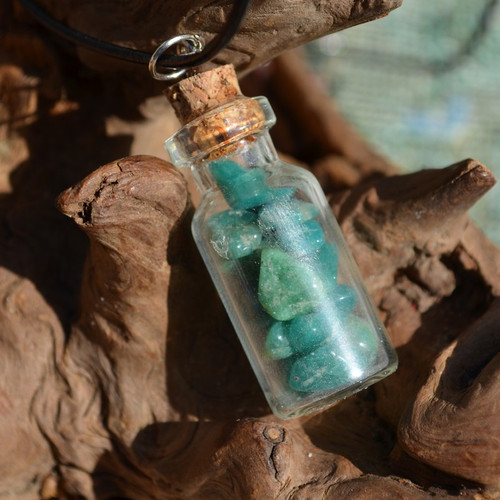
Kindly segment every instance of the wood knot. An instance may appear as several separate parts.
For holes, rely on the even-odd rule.
[[[281,427],[273,425],[274,426],[268,426],[264,428],[263,433],[265,439],[273,444],[278,444],[284,441],[285,437],[285,430]]]

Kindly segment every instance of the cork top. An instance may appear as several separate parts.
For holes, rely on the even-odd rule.
[[[184,125],[180,130],[166,141],[165,145],[174,166],[186,166],[198,161],[210,161],[235,151],[242,147],[238,142],[275,124],[275,116],[265,97],[249,98],[242,95],[233,65],[226,65],[186,78],[168,89],[166,94],[173,106],[179,119]]]
[[[242,96],[235,70],[233,65],[229,64],[212,69],[195,75],[182,80],[168,88],[165,92],[177,115],[182,124],[186,124],[215,108],[220,106],[238,97]]]

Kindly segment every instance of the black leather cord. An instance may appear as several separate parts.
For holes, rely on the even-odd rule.
[[[67,40],[73,43],[112,57],[129,61],[134,63],[147,65],[153,54],[113,44],[103,41],[71,28],[53,18],[32,0],[18,0],[21,5],[29,12],[43,25]],[[232,9],[225,29],[211,41],[201,52],[190,54],[164,54],[156,65],[163,69],[174,69],[192,68],[209,61],[228,44],[239,28],[251,1],[252,0],[234,0],[234,5]]]

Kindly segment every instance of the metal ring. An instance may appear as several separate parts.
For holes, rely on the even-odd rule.
[[[171,73],[162,73],[157,71],[156,66],[159,59],[165,52],[167,50],[178,43],[183,43],[188,50],[187,54],[195,54],[200,52],[204,49],[205,45],[204,39],[199,35],[187,34],[178,35],[163,42],[155,51],[152,55],[149,62],[149,70],[153,78],[160,80],[171,80],[176,79],[183,75],[186,71],[186,69],[171,68]]]

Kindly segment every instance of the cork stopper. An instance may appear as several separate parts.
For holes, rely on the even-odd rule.
[[[165,92],[183,126],[180,130],[166,141],[165,146],[175,166],[187,166],[197,161],[211,161],[240,149],[239,141],[273,125],[276,119],[265,97],[249,98],[242,95],[233,66],[227,65],[212,69],[180,81]]]
[[[242,95],[233,65],[230,64],[217,67],[182,80],[168,88],[165,93],[170,102],[174,108],[176,115],[183,125],[188,123],[211,110],[228,102]]]

